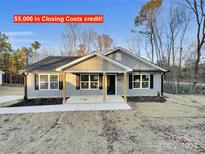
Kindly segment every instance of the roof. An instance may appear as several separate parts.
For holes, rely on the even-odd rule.
[[[79,58],[79,57],[75,56],[77,57],[61,56],[49,56],[35,63],[28,66],[22,70],[20,70],[20,72],[24,72],[41,71],[49,71],[54,70],[55,72],[55,69],[61,66],[71,62]]]
[[[149,65],[158,70],[163,71],[161,72],[166,72],[168,71],[164,69],[149,61],[141,57],[140,57],[133,53],[129,51],[128,50],[121,47],[117,47],[115,48],[109,52],[105,53],[104,55],[106,56],[115,52],[119,50],[130,55],[134,57],[142,62],[144,62],[144,63]]]
[[[56,71],[62,71],[69,67],[70,67],[86,60],[95,56],[97,56],[103,59],[104,59],[109,62],[125,70],[126,71],[132,71],[132,70],[131,68],[124,65],[116,61],[104,56],[105,55],[95,52],[90,54],[89,54],[83,57],[77,59],[69,63],[64,65],[57,68]]]

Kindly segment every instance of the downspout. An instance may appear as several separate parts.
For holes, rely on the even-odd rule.
[[[164,91],[164,78],[165,72],[162,72],[161,75],[161,96],[165,96],[163,95]]]

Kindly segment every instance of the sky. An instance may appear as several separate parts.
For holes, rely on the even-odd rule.
[[[38,40],[42,45],[42,47],[47,47],[53,50],[53,54],[59,54],[63,49],[63,42],[62,35],[66,28],[66,24],[13,24],[13,15],[18,14],[104,14],[104,24],[87,24],[82,26],[87,26],[92,27],[100,33],[105,33],[110,35],[114,40],[116,46],[127,47],[127,42],[133,34],[129,30],[134,28],[134,22],[135,16],[139,13],[141,6],[148,0],[0,0],[0,31],[5,33],[8,35],[14,49],[19,48],[23,46],[29,46],[34,40]],[[166,7],[169,1],[170,0],[164,0],[164,5],[165,7],[164,12],[166,15]]]

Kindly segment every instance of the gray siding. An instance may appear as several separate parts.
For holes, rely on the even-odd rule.
[[[120,68],[120,67],[113,64],[97,56],[93,57],[87,60],[82,62],[67,69],[65,70],[68,71],[72,71],[76,72],[76,71],[81,72],[88,71],[86,72],[96,71],[100,72],[104,71],[113,72],[111,71],[115,72],[118,71],[122,71],[124,70]]]
[[[159,90],[160,93],[161,91],[161,75],[156,73],[157,74],[149,73],[146,72],[145,74],[153,74],[154,80],[154,85],[153,89],[129,89],[129,76],[127,76],[127,95],[130,96],[156,96]],[[119,95],[123,95],[124,93],[124,78],[123,74],[119,75],[118,74],[117,86],[117,90],[118,88],[117,93]]]
[[[144,63],[143,61],[139,60],[128,54],[120,51],[121,50],[117,50],[117,51],[112,53],[107,56],[108,57],[119,62],[120,63],[133,69],[147,69],[151,70],[151,69],[155,70],[154,69],[153,67],[149,65]],[[116,60],[116,54],[119,54],[117,53],[121,53],[121,60]]]
[[[28,94],[28,98],[54,98],[62,96],[62,90],[35,90],[35,74],[31,73],[29,73],[29,75],[27,77],[27,86]],[[57,74],[55,73],[50,73],[53,74]]]
[[[28,90],[28,98],[43,98],[62,97],[62,90],[35,90],[34,85],[34,74],[29,73],[27,80]],[[146,71],[146,74],[152,74],[154,75],[154,88],[152,89],[129,89],[129,77],[127,77],[127,95],[130,96],[156,96],[158,91],[160,92],[161,90],[161,75],[158,73],[153,74],[154,73],[147,73]],[[76,76],[75,74],[67,73],[66,79],[67,83],[67,94],[68,98],[70,96],[89,95],[101,95],[103,94],[103,90],[82,90],[76,89]],[[122,90],[124,90],[123,85],[124,87],[124,78],[123,74],[118,74],[117,77],[117,95],[123,95],[124,91]]]

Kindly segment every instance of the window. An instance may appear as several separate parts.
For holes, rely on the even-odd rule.
[[[48,75],[40,75],[40,83],[39,81],[40,85],[40,87],[39,85],[40,89],[48,89]]]
[[[93,74],[85,74],[87,75],[81,74],[80,77],[80,89],[99,89],[99,75]]]
[[[50,75],[50,89],[59,89],[59,82],[58,75]]]
[[[98,89],[98,85],[99,77],[98,75],[90,75],[90,88],[93,89]]]
[[[59,75],[39,75],[39,84],[40,90],[51,90],[49,89],[54,90],[58,90],[59,88]]]
[[[133,78],[133,85],[134,83],[133,87],[136,88],[140,88],[140,80],[141,76],[139,75],[135,75],[133,76],[134,80]]]
[[[149,88],[150,82],[150,75],[140,74],[142,75],[133,75],[133,87],[134,89],[141,88]]]
[[[117,53],[116,56],[116,60],[121,60],[121,53]]]
[[[149,88],[149,75],[142,75],[142,88]]]
[[[80,81],[82,82],[80,82],[81,88],[82,89],[89,89],[89,75],[81,75]]]

